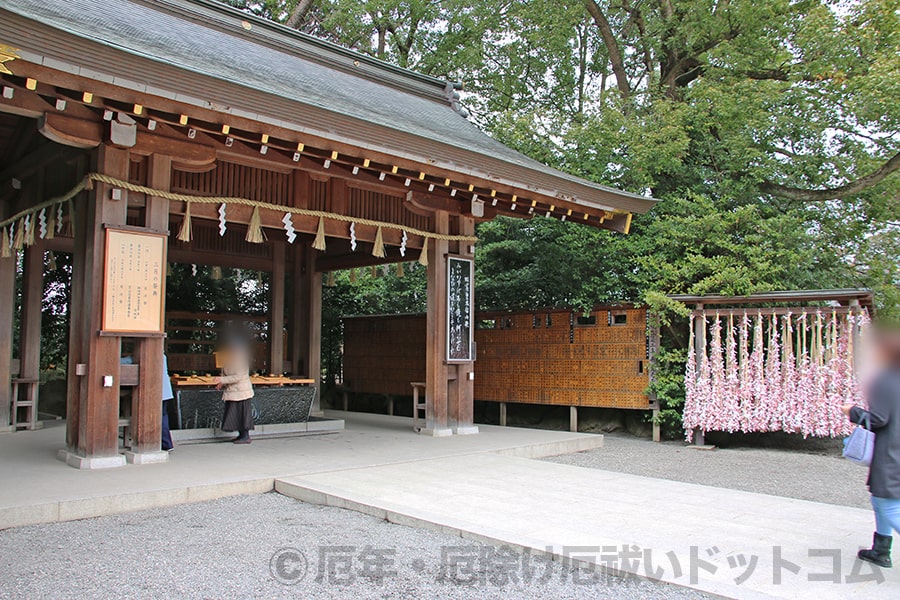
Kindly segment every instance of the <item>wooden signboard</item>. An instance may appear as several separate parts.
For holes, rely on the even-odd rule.
[[[106,247],[104,269],[103,310],[102,333],[115,335],[144,336],[164,335],[164,312],[167,239],[167,234],[112,228],[107,228],[106,233]]]
[[[448,256],[447,279],[447,362],[469,362],[474,361],[473,344],[474,328],[474,262],[470,259],[452,256]]]

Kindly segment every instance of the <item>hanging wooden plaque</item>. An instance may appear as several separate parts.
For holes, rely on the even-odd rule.
[[[470,362],[474,360],[473,348],[474,322],[474,261],[470,259],[452,256],[448,256],[447,275],[447,362]]]
[[[106,233],[106,246],[104,271],[102,334],[123,335],[138,337],[164,335],[164,319],[167,234],[114,228],[107,228]]]

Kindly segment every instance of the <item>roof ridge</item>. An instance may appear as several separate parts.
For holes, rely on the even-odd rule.
[[[202,17],[203,25],[217,29],[229,35],[237,35],[256,43],[262,43],[274,48],[377,83],[384,84],[457,108],[458,96],[454,90],[461,89],[461,84],[414,71],[339,45],[333,42],[288,27],[284,25],[244,11],[218,0],[133,0],[157,10],[161,8],[194,18]],[[210,15],[221,15],[220,19],[210,21]],[[249,30],[243,23],[250,24]]]

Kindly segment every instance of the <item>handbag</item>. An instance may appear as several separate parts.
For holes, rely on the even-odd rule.
[[[843,457],[851,461],[864,466],[871,466],[875,440],[875,433],[871,431],[870,418],[869,414],[865,413],[858,427],[854,429],[850,436],[844,439]]]

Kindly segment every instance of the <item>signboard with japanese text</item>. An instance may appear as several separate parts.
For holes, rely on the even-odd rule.
[[[150,335],[160,335],[164,333],[164,314],[167,238],[166,234],[110,228],[106,230],[106,248],[104,268],[103,307],[102,332],[107,334]]]
[[[447,268],[447,308],[448,312],[447,321],[447,362],[469,362],[474,361],[473,343],[474,329],[474,263],[471,259],[449,256]]]

